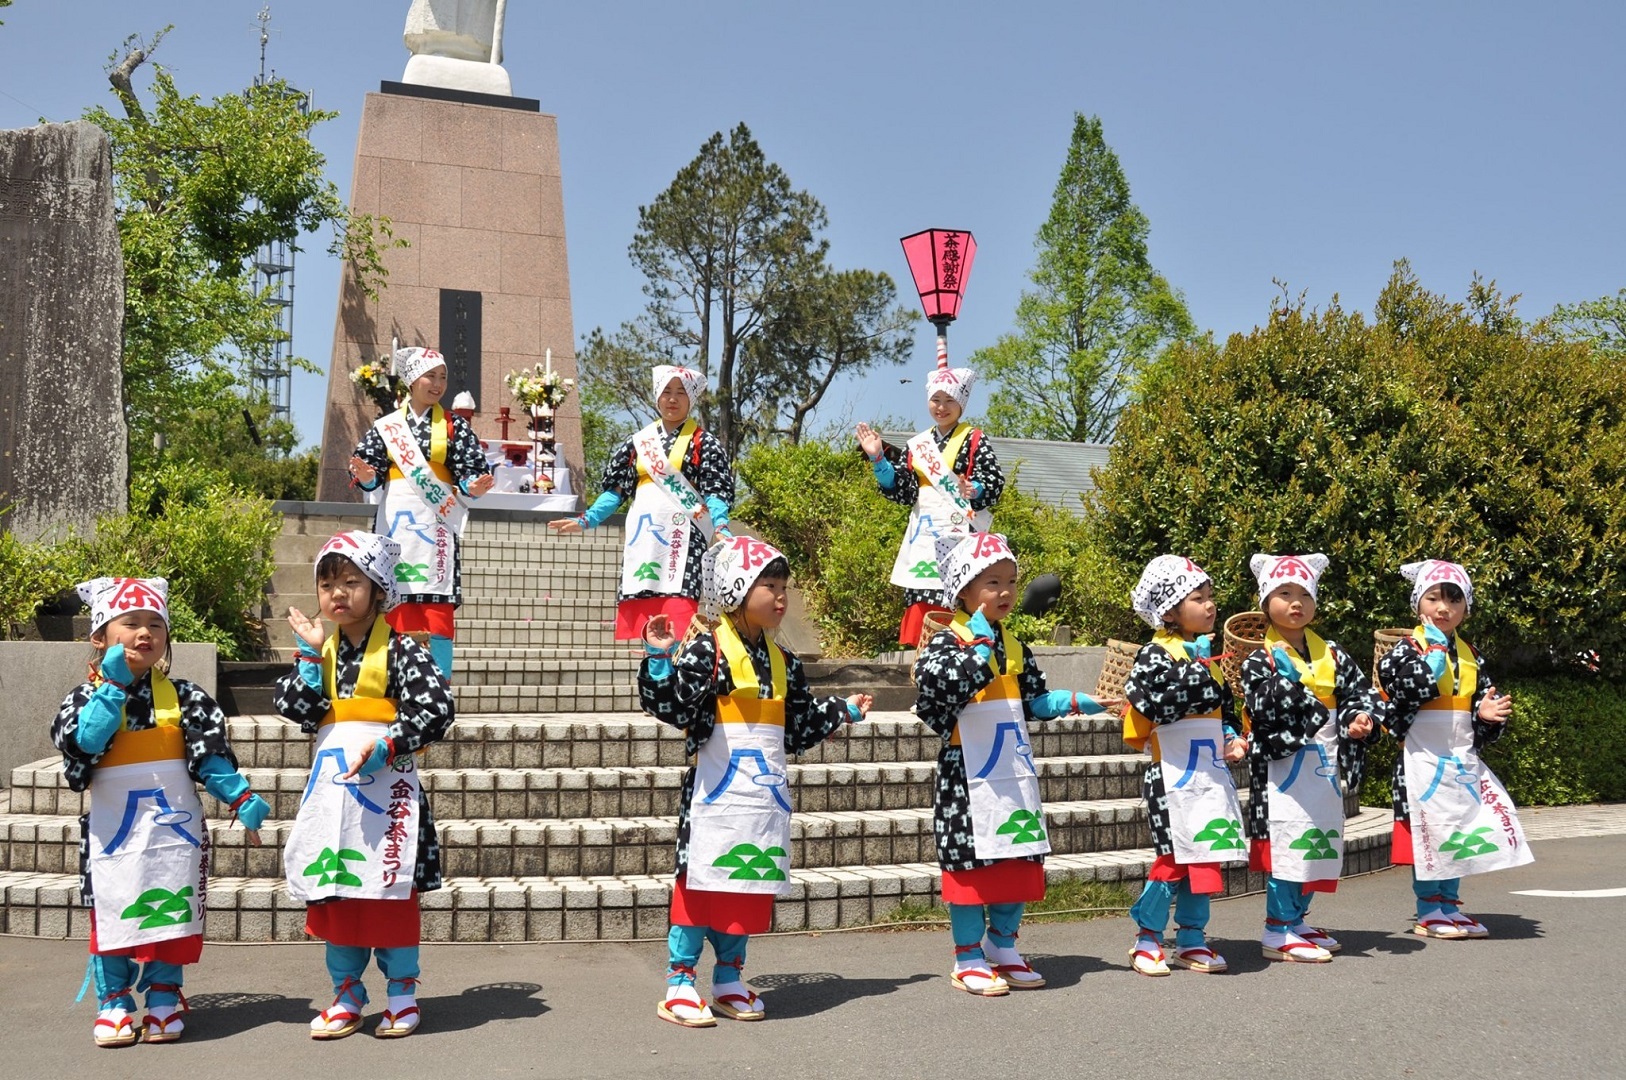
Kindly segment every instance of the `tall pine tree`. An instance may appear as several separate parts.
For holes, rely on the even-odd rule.
[[[1119,160],[1105,140],[1100,119],[1075,113],[1071,145],[1055,191],[1051,213],[1037,236],[1038,260],[1029,276],[1034,288],[1023,293],[1016,310],[1016,331],[973,355],[971,365],[999,385],[989,404],[989,428],[1006,436],[1081,441],[1109,441],[1140,367],[1171,342],[1189,337],[1194,328],[1182,298],[1152,266],[1147,252],[1148,220],[1133,203]]]

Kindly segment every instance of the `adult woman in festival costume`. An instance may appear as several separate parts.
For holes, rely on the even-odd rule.
[[[991,532],[940,538],[937,545],[943,604],[955,607],[953,623],[922,645],[914,670],[919,695],[915,712],[942,740],[934,802],[934,832],[942,875],[941,894],[949,912],[954,949],[952,986],[978,996],[1001,996],[1013,989],[1037,989],[1045,982],[1015,947],[1025,902],[1043,899],[1046,890],[1043,857],[1050,849],[1027,729],[1028,721],[1107,711],[1087,694],[1050,690],[1028,647],[1001,625],[1016,603],[1017,563],[1005,537]]]
[[[313,1040],[346,1038],[359,1027],[368,996],[361,977],[373,957],[387,980],[388,1003],[374,1034],[382,1039],[411,1035],[420,1021],[415,989],[419,980],[420,894],[441,887],[441,871],[435,825],[420,785],[414,754],[446,736],[455,716],[450,686],[431,657],[413,637],[394,632],[384,615],[396,604],[398,544],[386,537],[356,530],[335,535],[319,552],[314,566],[321,615],[336,624],[333,634],[295,608],[287,616],[300,644],[294,669],[276,682],[277,711],[317,737],[310,775],[283,854],[289,894],[307,904],[306,932],[327,942],[326,963],[336,997],[310,1024]]]
[[[428,633],[430,651],[447,681],[453,672],[454,611],[462,602],[459,542],[468,514],[458,495],[473,499],[489,491],[495,481],[477,437],[466,420],[444,410],[439,403],[448,385],[445,358],[433,349],[415,347],[396,351],[393,369],[409,394],[400,409],[379,418],[359,443],[348,467],[359,488],[371,492],[387,481],[376,515],[374,532],[392,538],[401,548],[399,587],[403,601],[388,614],[390,625],[399,633]]]
[[[90,811],[80,819],[81,900],[93,909],[90,933],[91,971],[100,1005],[93,1032],[98,1047],[127,1046],[141,1038],[154,1043],[176,1041],[184,1030],[183,966],[197,961],[202,950],[209,833],[194,781],[200,782],[249,829],[252,843],[270,808],[240,772],[228,742],[226,716],[205,690],[188,681],[168,679],[163,662],[170,650],[166,579],[101,578],[78,585],[79,596],[91,607],[91,641],[98,654],[90,681],[76,688],[63,703],[51,728],[52,741],[62,753],[64,778],[71,792],[90,791]],[[134,992],[145,992],[147,1013],[139,1025],[135,1020]]]
[[[601,480],[602,493],[580,516],[549,522],[554,531],[568,533],[597,527],[629,500],[621,582],[619,586],[615,640],[637,640],[650,617],[667,615],[681,639],[700,604],[703,555],[715,536],[725,537],[735,486],[727,454],[718,439],[698,426],[691,414],[705,386],[703,375],[685,367],[664,365],[653,368],[653,393],[660,418],[632,436],[611,453]]]
[[[939,537],[986,531],[991,527],[991,512],[1002,493],[1005,480],[993,449],[981,431],[962,421],[975,375],[969,368],[949,369],[945,341],[940,338],[937,365],[926,380],[927,405],[935,426],[909,440],[906,453],[896,463],[878,433],[867,424],[856,425],[857,440],[870,461],[880,493],[887,499],[910,507],[910,518],[889,580],[905,590],[905,611],[899,630],[899,642],[909,648],[918,645],[923,621],[928,612],[947,612],[941,603],[942,585],[938,578],[935,543]]]
[[[683,778],[671,913],[667,991],[657,1010],[661,1018],[686,1027],[714,1026],[716,1018],[696,989],[696,970],[704,943],[711,941],[716,960],[712,976],[713,1007],[728,1018],[752,1022],[765,1016],[761,999],[743,983],[742,971],[750,935],[770,929],[775,897],[788,888],[791,807],[787,795],[785,754],[801,754],[863,716],[873,702],[869,695],[813,697],[799,659],[776,644],[774,633],[784,617],[789,568],[783,553],[761,541],[742,535],[716,545],[705,554],[704,590],[709,616],[716,617],[716,628],[679,646],[673,619],[657,614],[643,630],[648,655],[639,673],[640,700],[646,712],[685,733],[688,753],[696,763]]]
[[[1392,780],[1394,814],[1393,862],[1411,866],[1416,908],[1414,934],[1443,939],[1486,938],[1490,930],[1461,910],[1460,877],[1522,865],[1534,860],[1510,797],[1480,752],[1503,735],[1512,712],[1512,699],[1497,692],[1480,652],[1457,633],[1473,607],[1473,584],[1464,566],[1443,560],[1428,560],[1404,565],[1400,573],[1412,583],[1411,604],[1421,624],[1378,661],[1378,681],[1389,703],[1385,725],[1401,744]]]

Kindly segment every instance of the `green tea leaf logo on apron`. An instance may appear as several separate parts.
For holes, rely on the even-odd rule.
[[[1305,861],[1324,859],[1338,859],[1338,853],[1332,846],[1330,841],[1338,838],[1339,834],[1337,830],[1322,830],[1313,826],[1288,845],[1290,849],[1306,852],[1302,857]]]
[[[729,876],[729,880],[741,880],[784,881],[787,876],[776,860],[783,859],[788,863],[788,854],[782,847],[772,846],[765,850],[752,843],[740,843],[714,861],[711,865],[720,868],[735,868]]]
[[[1492,853],[1497,850],[1496,844],[1486,835],[1493,831],[1491,826],[1482,826],[1466,833],[1455,829],[1450,838],[1439,846],[1440,853],[1454,852],[1454,861]]]
[[[121,919],[142,918],[139,929],[151,929],[184,924],[192,921],[192,908],[189,899],[193,892],[192,886],[185,886],[176,891],[155,887],[142,892],[135,901],[121,912]]]
[[[397,582],[402,584],[415,583],[426,583],[430,580],[428,576],[429,565],[425,563],[416,563],[398,562],[395,567],[395,578]]]
[[[1038,843],[1046,839],[1042,818],[1028,809],[1016,809],[1004,824],[1000,825],[996,831],[996,835],[1011,835],[1013,844]]]
[[[655,581],[661,581],[660,564],[654,560],[640,565],[634,570],[634,578],[638,580]]]
[[[924,559],[911,566],[908,573],[918,578],[941,578],[936,562]]]
[[[331,848],[323,848],[318,858],[302,871],[304,876],[320,876],[317,885],[322,886],[335,883],[360,888],[364,883],[358,876],[348,870],[345,863],[349,861],[365,862],[366,857],[364,853],[351,849],[340,849],[337,853]]]
[[[1193,836],[1193,842],[1210,842],[1210,851],[1240,850],[1245,847],[1240,837],[1241,829],[1240,821],[1223,817],[1212,819],[1201,831]]]

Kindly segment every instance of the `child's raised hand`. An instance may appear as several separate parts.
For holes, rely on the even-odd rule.
[[[1511,715],[1512,707],[1511,698],[1501,694],[1493,686],[1488,689],[1478,709],[1478,717],[1486,723],[1499,724],[1507,722]]]
[[[468,490],[471,497],[478,498],[491,490],[495,482],[494,474],[487,473],[482,475],[469,483]]]
[[[852,708],[857,710],[858,719],[864,719],[873,705],[873,695],[859,693],[847,697],[846,702]],[[850,719],[849,722],[856,722]]]
[[[643,629],[642,636],[645,644],[658,651],[669,651],[675,646],[677,639],[670,615],[658,614],[648,620]]]
[[[1353,739],[1366,739],[1372,732],[1372,719],[1370,715],[1364,712],[1356,715],[1349,724],[1349,736]]]
[[[547,525],[550,530],[558,533],[565,534],[582,531],[583,527],[581,519],[573,517],[550,520]]]
[[[883,449],[883,441],[878,433],[868,424],[860,422],[856,425],[855,432],[857,440],[861,448],[868,457],[873,460],[879,457]]]
[[[358,456],[352,456],[349,460],[349,471],[351,476],[361,484],[370,484],[377,478],[377,469]]]
[[[316,650],[321,650],[326,637],[325,629],[320,620],[312,620],[301,612],[298,608],[290,607],[287,616],[288,623],[298,638]]]
[[[1225,760],[1229,763],[1234,763],[1242,760],[1247,754],[1249,746],[1246,736],[1232,736],[1226,740],[1224,755]]]

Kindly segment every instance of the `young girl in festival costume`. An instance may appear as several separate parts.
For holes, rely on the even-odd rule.
[[[91,793],[90,812],[79,820],[82,902],[93,908],[89,964],[101,1006],[92,1032],[99,1047],[132,1045],[144,1031],[146,1042],[171,1042],[182,1036],[186,1006],[181,994],[183,965],[196,962],[202,951],[209,835],[194,780],[234,812],[255,844],[269,807],[239,771],[227,737],[226,716],[206,692],[191,682],[166,677],[169,631],[166,579],[101,578],[78,585],[78,594],[91,607],[91,641],[98,654],[90,679],[66,697],[52,725],[52,741],[63,754],[65,779],[71,791]],[[133,992],[145,992],[147,1013],[137,1025]]]
[[[400,633],[428,633],[430,652],[447,681],[453,673],[454,612],[462,602],[459,542],[468,514],[457,495],[475,499],[490,490],[495,480],[469,422],[443,409],[439,403],[448,385],[445,358],[433,349],[414,347],[395,352],[394,371],[410,394],[400,409],[380,417],[359,443],[349,464],[351,476],[364,491],[374,491],[388,478],[375,518],[375,531],[393,538],[402,550],[397,570],[403,602],[389,613],[389,624]]]
[[[1106,711],[1091,696],[1050,690],[1029,649],[1001,624],[1016,600],[1017,562],[1004,536],[992,533],[940,538],[937,549],[943,604],[956,608],[952,624],[925,643],[913,668],[918,689],[917,716],[942,737],[934,802],[934,831],[942,875],[941,894],[949,910],[954,947],[953,986],[978,996],[1002,996],[1012,989],[1037,989],[1045,980],[1027,964],[1015,945],[1025,904],[1045,895],[1044,854],[1050,850],[1027,730],[1028,720]]]
[[[936,539],[990,528],[992,509],[1001,496],[1005,480],[993,449],[981,431],[961,421],[975,376],[971,369],[949,369],[944,339],[940,338],[937,365],[926,381],[928,409],[936,426],[911,438],[900,469],[886,455],[882,438],[867,424],[856,425],[857,440],[869,459],[882,496],[911,508],[910,517],[890,580],[905,589],[905,613],[898,633],[901,645],[917,647],[925,614],[946,611],[940,604],[942,587],[937,577]]]
[[[388,1003],[374,1034],[383,1039],[410,1035],[421,1022],[415,988],[419,980],[420,894],[441,887],[439,851],[434,823],[420,784],[413,754],[444,737],[455,717],[451,688],[430,655],[411,637],[394,632],[384,616],[396,603],[398,544],[386,537],[355,530],[334,536],[319,552],[315,567],[321,615],[336,624],[333,634],[295,608],[287,616],[300,644],[295,669],[277,680],[277,710],[317,737],[310,776],[283,854],[289,894],[307,903],[306,932],[327,942],[326,962],[335,992],[334,1002],[311,1021],[312,1039],[345,1038],[359,1027],[369,997],[361,979],[371,955],[388,981]]]
[[[776,644],[774,634],[784,616],[789,567],[782,553],[764,542],[740,535],[713,546],[704,559],[704,596],[716,630],[696,636],[679,648],[674,618],[664,613],[653,616],[643,630],[648,654],[639,674],[640,701],[646,712],[686,733],[687,751],[696,761],[683,780],[671,914],[667,991],[657,1010],[661,1018],[686,1027],[715,1026],[715,1016],[694,987],[703,945],[709,940],[716,956],[711,989],[716,1012],[738,1021],[764,1019],[762,1000],[743,983],[742,970],[750,935],[769,930],[775,897],[788,889],[791,808],[786,783],[786,753],[801,754],[865,715],[873,701],[869,695],[812,697],[799,659]]]
[[[1326,963],[1342,947],[1331,935],[1310,925],[1307,915],[1315,892],[1334,892],[1341,874],[1344,846],[1344,791],[1359,784],[1365,746],[1379,739],[1383,706],[1364,671],[1346,652],[1307,629],[1316,614],[1317,583],[1329,560],[1319,553],[1299,556],[1254,555],[1249,564],[1257,579],[1259,603],[1268,623],[1264,644],[1243,662],[1241,678],[1245,713],[1252,726],[1248,820],[1251,870],[1268,874],[1263,952],[1266,959]]]
[[[1147,976],[1169,975],[1168,961],[1200,973],[1226,972],[1227,961],[1208,947],[1205,934],[1212,894],[1223,890],[1222,863],[1245,860],[1239,802],[1228,764],[1242,760],[1249,748],[1244,726],[1238,721],[1232,694],[1211,651],[1215,611],[1210,577],[1185,556],[1161,555],[1149,562],[1132,593],[1133,610],[1155,630],[1153,641],[1140,649],[1126,685],[1125,741],[1137,749],[1148,749],[1153,758],[1142,783],[1156,855],[1142,894],[1130,911],[1139,928],[1131,956],[1133,970]],[[1161,946],[1172,900],[1176,911],[1175,953],[1167,959]]]
[[[1395,816],[1393,862],[1411,865],[1416,905],[1415,934],[1445,939],[1486,938],[1490,931],[1460,910],[1460,876],[1521,865],[1534,860],[1506,791],[1479,752],[1502,736],[1511,715],[1512,700],[1496,691],[1478,650],[1456,633],[1471,610],[1474,588],[1464,567],[1439,559],[1403,565],[1401,572],[1412,584],[1411,603],[1422,624],[1378,661],[1378,679],[1389,705],[1384,724],[1402,745],[1392,781]]]
[[[625,441],[610,456],[601,480],[602,493],[580,517],[550,521],[550,528],[563,534],[597,527],[630,498],[615,634],[615,640],[637,640],[646,622],[655,615],[668,615],[674,635],[682,638],[699,605],[703,556],[714,535],[726,538],[730,509],[736,493],[726,450],[712,434],[699,428],[690,414],[705,387],[703,375],[688,368],[664,365],[653,368],[653,391],[660,418]]]

